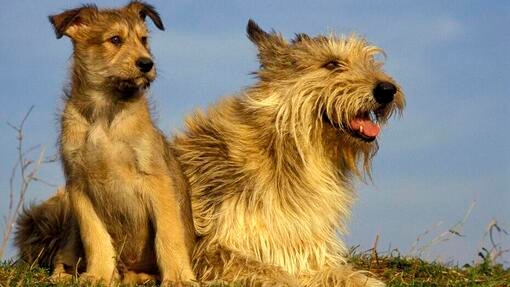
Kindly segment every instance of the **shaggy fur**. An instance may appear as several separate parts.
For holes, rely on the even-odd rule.
[[[71,82],[61,119],[60,149],[66,180],[66,193],[61,192],[40,206],[30,207],[19,219],[16,240],[22,258],[30,262],[40,258],[40,263],[53,266],[55,278],[73,270],[82,249],[85,272],[80,276],[88,280],[110,282],[125,274],[139,273],[160,273],[162,282],[194,281],[190,258],[194,245],[194,236],[187,185],[179,166],[167,145],[165,138],[152,122],[145,91],[156,75],[147,41],[148,31],[144,21],[148,15],[159,29],[163,30],[161,19],[153,7],[141,2],[134,1],[120,9],[100,10],[91,4],[49,17],[58,37],[67,36],[72,40],[74,49]],[[56,230],[63,230],[62,234],[55,234]],[[70,207],[72,214],[66,213]]]
[[[261,67],[257,74],[259,81],[237,95],[225,98],[204,112],[198,111],[187,119],[185,130],[174,138],[172,145],[190,183],[194,222],[199,238],[193,258],[194,269],[201,281],[236,281],[247,286],[385,286],[382,282],[353,269],[346,262],[346,246],[337,236],[346,232],[346,224],[355,195],[351,182],[352,175],[362,176],[370,170],[370,162],[377,149],[376,137],[379,132],[379,124],[385,123],[392,114],[404,108],[404,97],[401,89],[394,80],[382,70],[382,63],[376,60],[375,56],[382,53],[381,49],[356,36],[338,37],[333,35],[312,37],[300,33],[289,43],[277,32],[266,33],[250,19],[247,29],[249,38],[257,46]]]

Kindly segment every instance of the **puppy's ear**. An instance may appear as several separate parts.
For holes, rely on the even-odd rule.
[[[140,1],[133,1],[127,5],[126,8],[127,9],[139,15],[142,20],[145,21],[146,17],[148,16],[154,23],[157,28],[161,30],[164,30],[164,26],[160,16],[159,14],[153,6]]]
[[[53,26],[56,34],[57,39],[58,39],[65,35],[71,38],[75,36],[78,30],[89,23],[91,18],[94,13],[98,11],[96,6],[92,5],[85,5],[80,8],[73,9],[65,11],[59,14],[48,16],[49,20]]]

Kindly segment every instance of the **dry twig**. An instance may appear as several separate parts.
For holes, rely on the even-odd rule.
[[[41,165],[49,160],[44,159],[45,147],[38,145],[28,148],[24,148],[24,128],[27,120],[33,109],[33,105],[27,112],[19,125],[14,125],[8,122],[7,124],[16,131],[16,138],[18,143],[17,148],[17,161],[13,167],[9,181],[9,204],[7,213],[4,217],[5,227],[2,237],[2,241],[0,247],[0,259],[3,259],[12,230],[17,216],[22,209],[25,197],[32,182],[37,181],[46,182],[40,180],[37,175]],[[29,158],[29,154],[36,150],[40,150],[36,160]]]

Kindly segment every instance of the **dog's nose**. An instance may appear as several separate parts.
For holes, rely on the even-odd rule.
[[[373,94],[377,102],[381,104],[387,104],[393,101],[394,97],[395,94],[397,90],[396,86],[389,82],[379,82],[376,86],[373,91]]]
[[[151,59],[146,57],[141,57],[143,58],[139,58],[136,62],[136,65],[140,71],[144,73],[149,72],[152,68],[154,64],[152,60]]]

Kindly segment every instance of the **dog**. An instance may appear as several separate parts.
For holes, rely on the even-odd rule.
[[[82,251],[84,256],[83,271],[80,277],[88,281],[108,283],[116,282],[133,273],[158,274],[163,283],[189,282],[195,280],[190,257],[194,247],[194,235],[187,184],[179,165],[169,148],[165,137],[154,124],[150,111],[146,90],[157,75],[148,43],[149,31],[144,21],[148,16],[160,30],[165,30],[161,18],[153,6],[136,0],[119,9],[99,9],[93,5],[86,5],[49,17],[58,38],[66,36],[72,40],[74,49],[70,87],[66,91],[65,105],[61,115],[60,150],[66,182],[65,189],[41,205],[30,208],[20,217],[15,241],[20,250],[21,257],[30,261],[41,258],[41,262],[54,266],[54,276],[65,274],[69,269],[81,267],[76,261]],[[63,234],[55,234],[57,230],[63,230]]]
[[[247,26],[248,37],[257,46],[260,68],[256,73],[258,81],[238,94],[224,98],[204,111],[196,111],[186,121],[184,129],[172,139],[172,148],[180,162],[190,185],[193,217],[198,239],[193,258],[193,267],[199,280],[206,282],[237,282],[245,286],[384,286],[384,283],[364,272],[354,270],[346,261],[347,248],[337,235],[346,233],[346,224],[355,195],[352,178],[362,178],[370,173],[371,160],[377,151],[377,140],[382,126],[394,113],[401,113],[406,103],[400,86],[383,69],[378,57],[383,51],[357,35],[344,37],[332,35],[312,37],[306,34],[298,34],[289,42],[278,33],[264,31],[251,19]]]

